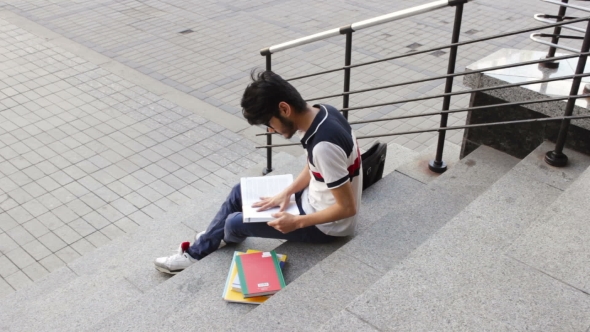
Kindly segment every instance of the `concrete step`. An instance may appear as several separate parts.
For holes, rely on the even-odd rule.
[[[590,324],[587,313],[590,308],[590,296],[572,286],[504,254],[506,248],[522,235],[535,220],[544,220],[543,211],[563,193],[556,185],[566,188],[590,163],[589,158],[566,150],[574,167],[559,169],[546,166],[540,156],[550,148],[546,144],[529,155],[423,244],[321,327],[321,331],[344,331],[353,326],[369,330],[393,330],[400,331],[433,330],[441,331],[452,330],[513,330],[562,331],[566,325],[568,330],[585,331]],[[568,249],[558,249],[559,244],[535,237],[551,232],[560,233],[560,229],[554,229],[529,234],[528,241],[548,245],[544,252],[553,252],[552,248],[567,253]],[[587,193],[587,184],[575,185],[575,196],[580,201],[580,194]],[[575,219],[587,218],[587,214],[580,212]],[[553,220],[558,223],[564,219],[556,216]],[[566,246],[565,238],[561,243]]]
[[[189,238],[195,233],[191,230],[204,229],[210,218],[216,211],[218,204],[209,204],[209,211],[201,211],[200,202],[194,202],[169,213],[165,219],[141,228],[137,235],[122,238],[107,247],[72,263],[68,267],[61,269],[41,283],[41,287],[21,291],[15,299],[15,303],[27,303],[27,305],[19,305],[3,308],[1,318],[21,317],[26,312],[36,307],[42,314],[35,317],[35,325],[41,326],[45,329],[58,328],[63,324],[43,323],[49,321],[55,321],[55,317],[62,316],[76,326],[82,322],[87,325],[109,315],[125,305],[129,301],[130,293],[117,291],[117,287],[144,292],[166,280],[168,278],[152,270],[151,262],[155,256],[168,254],[165,245],[172,243],[167,248],[171,250],[183,239]],[[276,173],[298,173],[305,161],[305,156],[297,158],[287,154],[279,154],[274,158]],[[97,311],[94,297],[118,303],[122,306],[112,305]],[[221,190],[218,198],[202,197],[210,202],[224,199],[228,190]],[[255,167],[243,176],[258,175],[262,167]],[[93,319],[83,319],[86,312],[95,312]],[[209,216],[202,219],[190,217],[200,211],[200,216]],[[29,328],[27,320],[22,317],[23,329]],[[316,253],[313,257],[320,259],[326,256]],[[77,314],[66,314],[75,307]],[[328,254],[338,247],[323,251]],[[143,252],[142,256],[137,258],[136,252]],[[176,223],[179,219],[187,227]],[[151,242],[150,246],[142,245],[147,241]],[[13,325],[13,329],[19,330],[19,325]],[[84,296],[70,295],[75,293],[84,294]],[[291,276],[294,276],[297,269],[293,269]],[[56,303],[65,305],[50,306]],[[274,246],[278,245],[282,242],[275,242]],[[146,265],[150,270],[146,274]],[[107,297],[103,294],[114,294]],[[120,280],[113,284],[112,280]],[[53,307],[45,311],[46,307]],[[162,227],[167,228],[161,232]]]
[[[407,195],[394,186],[383,188],[379,194],[388,203],[389,211],[383,216],[374,216],[375,222],[369,228],[305,273],[268,301],[248,314],[229,330],[252,330],[269,331],[279,329],[304,331],[314,330],[340,311],[344,306],[363,292],[459,212],[470,202],[517,163],[517,159],[487,147],[482,147],[417,192]],[[373,211],[366,213],[366,218],[371,218]],[[281,315],[271,315],[277,311]],[[395,171],[399,176],[405,176]]]
[[[148,293],[118,313],[105,319],[94,326],[91,330],[117,330],[166,329],[169,320],[176,322],[175,327],[194,328],[196,321],[202,330],[218,330],[221,321],[226,326],[254,308],[249,305],[229,304],[220,299],[226,276],[234,250],[220,250]],[[287,254],[289,258],[284,272],[288,284],[331,253],[338,249],[346,240],[324,245],[305,245],[289,242],[277,243],[274,248],[278,252]],[[411,195],[420,189],[423,184],[398,173],[394,173],[378,182],[363,194],[363,207],[368,206],[367,210],[361,209],[361,216],[369,211],[376,215],[384,215],[392,201],[383,200],[383,192],[393,184],[405,195]],[[235,250],[253,248],[265,250],[271,246],[260,247],[255,243],[243,244]],[[195,286],[195,294],[188,294],[178,291],[182,287],[188,287],[187,284]],[[374,221],[369,218],[361,218],[361,223]],[[400,200],[402,196],[388,196],[393,200]],[[205,299],[202,303],[194,298]],[[365,228],[359,227],[361,232]],[[166,321],[160,318],[167,317]]]
[[[590,294],[590,262],[588,257],[590,240],[590,230],[588,226],[590,211],[590,169],[588,169],[546,210],[544,216],[538,220],[530,227],[504,251],[505,255],[525,264],[586,294]],[[586,325],[576,325],[581,328],[590,326],[590,322],[586,310],[584,321]]]
[[[439,177],[440,174],[430,171],[428,167],[429,162],[435,158],[437,149],[438,141],[436,138],[426,144],[428,147],[420,152],[408,162],[401,164],[396,170],[401,173],[425,183],[432,181]],[[459,162],[460,153],[461,147],[449,141],[445,141],[443,148],[443,160],[449,169],[453,168],[455,164]]]
[[[27,313],[41,326],[47,329],[51,324],[43,324],[45,316],[49,321],[58,313],[65,312],[73,305],[80,305],[93,291],[105,293],[103,288],[113,284],[112,280],[129,277],[126,282],[142,292],[168,279],[168,278],[154,269],[152,262],[155,257],[169,254],[182,240],[190,240],[194,235],[196,229],[202,230],[207,226],[208,222],[216,212],[219,205],[226,197],[229,187],[225,186],[206,194],[200,199],[171,211],[161,218],[142,226],[136,232],[120,238],[107,245],[88,254],[49,275],[32,286],[10,295],[0,305],[0,318],[4,321],[10,321],[17,316],[23,324],[10,324],[13,330],[27,330],[32,325],[26,320]],[[283,168],[285,172],[293,170],[302,161],[285,153],[279,153],[277,157],[276,168]],[[247,172],[244,176],[260,174],[263,166],[259,166]],[[149,273],[145,272],[149,266]],[[137,269],[143,272],[136,273]],[[119,296],[118,292],[113,296]]]
[[[303,246],[299,244],[286,242],[276,249],[290,256],[292,261],[299,262],[298,265],[289,264],[285,272],[287,283],[294,279],[341,246],[345,242],[340,242],[325,246]],[[208,305],[207,308],[199,308],[197,313],[188,313],[184,311],[175,309],[176,307],[169,307],[169,316],[174,317],[174,321],[191,321],[191,319],[186,319],[185,315],[193,316],[197,314],[207,318],[207,321],[211,321],[211,317],[221,315],[220,317],[226,316],[223,311],[218,311],[217,306]],[[125,328],[129,322],[137,322],[133,317],[159,317],[151,313],[132,312],[129,310],[123,310],[121,314],[117,314],[114,319],[120,321],[107,326],[110,328]],[[371,196],[371,189],[364,194],[364,200],[371,202],[371,198],[374,202],[367,211],[386,211],[383,207],[376,209],[378,205],[386,205],[383,200],[380,200],[378,195]],[[410,179],[400,174],[396,174],[400,179],[404,179],[407,183],[411,183],[407,191],[408,194],[416,192],[416,186],[420,183]],[[145,322],[146,327],[159,323],[155,321]],[[385,179],[374,186],[375,187],[380,184],[385,187],[388,181]],[[227,270],[227,267],[221,269],[222,280]],[[164,288],[161,292],[167,292],[167,283],[157,289]],[[358,231],[362,231],[364,223],[361,223]],[[160,297],[156,292],[152,300]],[[222,301],[218,306],[225,306],[226,304]],[[114,317],[109,317],[106,321],[112,321]],[[370,223],[375,220],[367,218]],[[231,257],[226,260],[231,262]],[[101,326],[104,322],[96,325]],[[215,328],[212,324],[210,328]]]
[[[396,143],[389,143],[387,147],[387,156],[385,162],[383,174],[384,177],[402,166],[414,160],[420,153],[402,146]]]

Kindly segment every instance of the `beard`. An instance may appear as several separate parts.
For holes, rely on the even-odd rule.
[[[289,120],[281,115],[278,118],[281,123],[282,127],[283,127],[280,133],[281,135],[290,140],[297,131],[297,129],[293,121]]]

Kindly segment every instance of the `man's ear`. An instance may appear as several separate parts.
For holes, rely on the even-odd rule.
[[[288,103],[284,102],[280,102],[279,105],[279,110],[281,114],[285,117],[289,117],[291,115],[291,111],[292,111],[291,107]]]

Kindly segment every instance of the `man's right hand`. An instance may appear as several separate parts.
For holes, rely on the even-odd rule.
[[[258,207],[257,211],[263,211],[279,206],[281,213],[288,206],[290,199],[290,195],[282,192],[272,197],[261,197],[259,202],[254,203],[251,207]]]

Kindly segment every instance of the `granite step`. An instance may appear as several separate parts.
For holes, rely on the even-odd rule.
[[[219,299],[229,263],[220,266],[207,266],[207,271],[215,270],[215,276],[201,274],[199,265],[182,273],[195,273],[199,280],[205,280],[214,284],[214,289],[204,289],[199,292],[199,298],[208,298],[206,305],[196,305],[183,311],[184,302],[172,301],[159,305],[155,309],[153,303],[169,292],[178,292],[174,289],[179,287],[175,278],[161,285],[144,299],[132,304],[133,310],[124,310],[96,325],[95,328],[100,330],[121,329],[166,328],[158,318],[162,315],[175,322],[181,327],[190,328],[195,321],[199,321],[199,327],[203,329],[218,329],[218,323],[223,320],[227,326],[231,320],[236,320],[243,314],[253,308],[249,306],[245,309],[236,309],[233,304],[227,304]],[[397,184],[398,193],[404,193],[393,198],[401,201],[405,195],[411,195],[418,191],[423,184],[399,173],[394,173],[380,181],[366,191],[363,196],[363,202],[368,205],[369,209],[361,209],[361,220],[359,234],[366,228],[362,225],[372,223],[375,219],[362,217],[364,211],[373,211],[374,215],[387,213],[387,207],[391,207],[392,200],[383,200],[383,194],[392,183]],[[285,272],[287,283],[292,281],[343,245],[346,240],[326,245],[318,245],[312,246],[286,242],[275,249],[290,256]],[[218,252],[213,255],[226,254],[225,261],[231,262],[231,252]],[[236,305],[240,308],[244,305]]]
[[[517,159],[508,155],[487,147],[482,147],[468,156],[430,183],[417,193],[391,201],[389,212],[382,217],[375,217],[377,221],[366,231],[356,237],[301,276],[294,282],[243,318],[229,330],[235,331],[247,330],[269,331],[279,329],[304,331],[314,330],[328,319],[336,314],[348,303],[361,294],[458,213],[517,163]],[[388,187],[384,195],[393,196],[398,193],[398,188]],[[281,312],[280,316],[271,315],[271,312]]]
[[[167,254],[166,244],[175,244],[167,248],[172,250],[181,239],[194,235],[193,230],[204,229],[210,218],[216,211],[218,203],[208,205],[210,211],[201,211],[200,216],[209,216],[198,219],[190,216],[200,211],[199,202],[194,202],[170,213],[166,217],[142,228],[134,235],[117,240],[113,244],[100,249],[82,259],[77,260],[53,274],[52,279],[39,283],[44,286],[21,291],[15,302],[28,304],[12,306],[2,311],[1,318],[20,317],[22,313],[37,307],[41,314],[36,316],[35,325],[41,326],[46,330],[59,329],[64,319],[70,320],[75,327],[81,323],[88,324],[121,308],[114,305],[98,308],[94,298],[100,298],[104,301],[118,303],[122,306],[132,297],[130,292],[145,292],[169,278],[154,271],[151,263],[154,257]],[[281,173],[280,168],[290,173],[298,174],[305,161],[305,156],[295,158],[286,154],[274,157],[276,173]],[[202,197],[210,202],[224,199],[228,190],[219,190],[219,198]],[[244,176],[259,175],[261,167],[251,168]],[[260,248],[269,246],[274,247],[283,242],[271,242],[255,246]],[[21,319],[23,329],[31,328],[26,319]],[[94,312],[92,319],[84,318],[86,312]],[[11,325],[12,329],[19,330],[19,325]],[[51,307],[51,303],[65,304]],[[149,246],[143,246],[146,241],[151,241]],[[134,253],[143,252],[140,258]],[[76,314],[69,313],[74,307]],[[60,323],[42,323],[47,321]],[[162,225],[167,225],[162,232]],[[44,310],[49,306],[52,310]],[[63,315],[63,319],[55,319]],[[127,288],[128,292],[120,291]],[[111,293],[116,295],[104,296]],[[150,267],[146,273],[146,266]]]
[[[590,169],[587,169],[578,179],[561,194],[553,204],[548,207],[542,218],[538,218],[531,226],[504,251],[505,255],[541,272],[546,275],[586,294],[590,295],[590,264],[588,254],[590,250],[590,230],[588,223],[590,212]],[[590,325],[590,320],[587,309],[585,313],[581,312],[584,317],[581,324],[572,325],[583,330]]]
[[[570,167],[558,169],[545,165],[542,155],[553,148],[552,144],[544,143],[494,184],[423,244],[372,285],[320,328],[321,331],[348,331],[351,326],[368,331],[387,330],[405,331],[428,330],[487,330],[491,331],[506,330],[561,331],[567,326],[568,330],[585,331],[590,324],[587,313],[590,309],[590,300],[587,290],[574,282],[575,278],[567,279],[567,274],[579,276],[580,280],[588,280],[588,274],[571,272],[580,270],[578,263],[585,261],[587,267],[587,251],[579,251],[573,262],[566,254],[573,252],[568,241],[576,238],[579,250],[587,245],[580,241],[579,232],[587,235],[587,206],[589,170],[582,175],[583,183],[573,182],[590,164],[590,158],[569,150],[565,152],[570,158]],[[564,220],[568,220],[573,227],[564,235],[563,228]],[[554,272],[552,263],[561,264],[562,276]],[[535,257],[546,265],[536,264],[534,260],[526,261],[527,257]],[[547,260],[543,253],[551,254],[561,252]],[[550,236],[562,237],[554,243]]]
[[[102,285],[110,285],[111,281],[120,277],[128,278],[127,282],[141,292],[166,280],[166,276],[154,270],[152,262],[155,257],[168,254],[183,240],[190,240],[197,229],[204,229],[212,216],[216,213],[218,205],[226,198],[229,186],[223,186],[206,194],[200,199],[171,211],[161,218],[145,224],[135,232],[117,239],[111,243],[92,252],[55,271],[30,287],[12,294],[5,298],[0,305],[0,317],[2,321],[10,322],[16,317],[25,322],[23,326],[11,324],[11,329],[20,330],[19,326],[26,330],[30,328],[24,316],[35,307],[40,314],[33,317],[36,321],[43,322],[38,316],[50,316],[57,311],[61,312],[78,302],[72,300],[78,293],[89,295],[93,290],[100,291]],[[282,168],[286,171],[294,171],[298,159],[285,153],[279,153],[275,168]],[[259,174],[263,166],[260,165],[246,172],[244,176]],[[150,268],[149,273],[135,274],[136,270],[145,269],[146,265]],[[50,306],[51,302],[59,306]],[[140,257],[137,253],[143,253]],[[203,204],[207,200],[207,205]]]
[[[93,326],[90,330],[116,330],[167,329],[167,321],[175,321],[175,328],[194,328],[196,321],[202,330],[218,330],[220,321],[227,325],[254,308],[250,305],[228,304],[220,299],[227,272],[234,250],[244,250],[250,248],[265,250],[272,248],[278,252],[287,254],[289,262],[284,271],[287,284],[343,245],[346,240],[324,245],[305,245],[291,242],[277,243],[274,248],[269,244],[262,248],[255,242],[241,244],[238,248],[226,248],[216,252],[170,280],[162,284],[131,304],[125,309]],[[366,190],[363,195],[363,208],[368,206],[367,212],[372,211],[373,215],[383,215],[387,213],[387,206],[391,205],[391,200],[383,200],[384,192],[389,194],[388,187],[395,185],[403,195],[389,196],[393,200],[399,200],[406,195],[411,195],[423,187],[422,183],[399,173],[393,173]],[[194,293],[186,293],[178,290],[188,287],[195,287]],[[361,220],[371,222],[370,218],[362,218],[365,210],[361,209]],[[205,299],[203,303],[193,297]],[[160,318],[167,317],[166,321]]]
[[[395,143],[389,143],[387,147],[387,154],[384,167],[383,175],[384,177],[394,171],[397,170],[404,165],[411,162],[416,159],[419,153],[415,151]],[[459,149],[459,147],[456,148]]]

